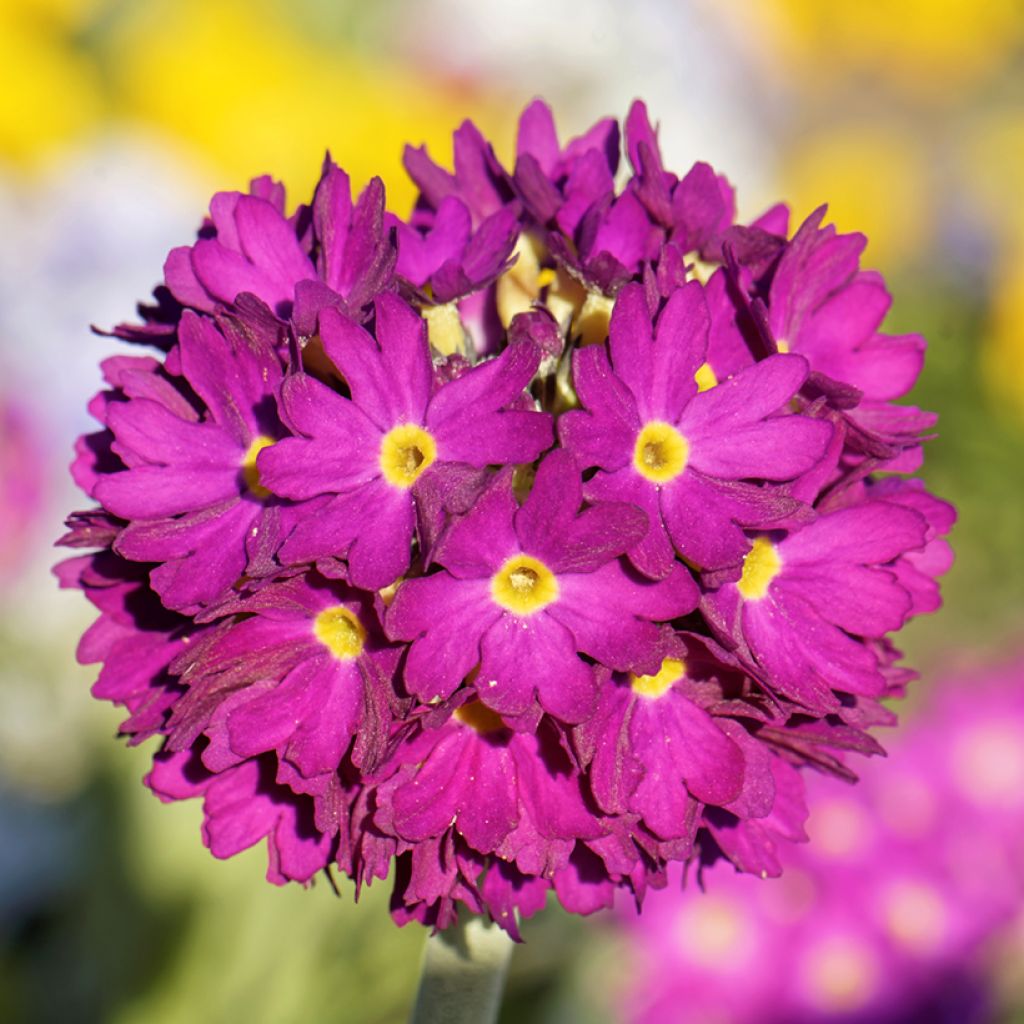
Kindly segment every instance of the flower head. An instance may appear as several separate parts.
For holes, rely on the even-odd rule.
[[[704,163],[679,176],[666,169],[644,105],[634,104],[623,130],[630,177],[617,192],[621,130],[611,119],[562,144],[550,110],[538,100],[523,113],[511,171],[469,121],[456,131],[452,172],[410,146],[404,161],[421,194],[410,218],[390,213],[377,179],[353,202],[347,175],[328,158],[310,203],[289,211],[281,185],[258,177],[246,193],[218,193],[195,241],[170,252],[156,303],[113,333],[156,354],[108,359],[105,388],[89,406],[102,428],[79,441],[73,475],[99,508],[73,515],[66,545],[97,549],[60,565],[61,584],[82,589],[102,613],[81,643],[80,659],[104,663],[94,693],[127,707],[126,735],[163,737],[148,784],[163,799],[204,798],[204,839],[218,857],[267,839],[271,881],[307,881],[334,867],[361,885],[394,877],[393,916],[446,928],[462,909],[488,914],[511,933],[553,893],[572,912],[587,913],[666,885],[672,865],[726,859],[744,873],[778,875],[789,843],[805,839],[804,764],[850,779],[852,755],[882,750],[867,730],[893,718],[881,704],[910,678],[889,638],[912,616],[938,607],[936,576],[948,567],[952,509],[911,480],[874,474],[915,468],[929,416],[893,403],[916,378],[924,343],[879,332],[889,297],[879,276],[859,268],[861,236],[839,236],[816,213],[789,238],[788,211],[778,206],[751,224],[736,224],[733,188]]]

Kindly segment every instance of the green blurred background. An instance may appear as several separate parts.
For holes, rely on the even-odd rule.
[[[515,5],[478,0],[1,0],[0,16],[0,392],[18,408],[0,443],[0,1021],[131,1023],[403,1020],[415,986],[423,932],[393,927],[381,885],[353,905],[350,892],[266,885],[262,846],[228,863],[216,862],[200,844],[198,806],[161,806],[139,785],[151,752],[113,742],[119,712],[90,700],[91,672],[74,665],[74,644],[91,617],[81,595],[58,593],[48,571],[63,514],[81,504],[65,474],[74,435],[90,428],[84,402],[100,386],[96,363],[114,347],[87,330],[125,319],[158,279],[165,250],[190,238],[211,193],[267,171],[284,179],[294,200],[308,195],[326,147],[359,184],[379,172],[395,212],[406,213],[414,197],[399,164],[403,142],[423,143],[446,161],[453,127],[470,115],[508,156],[519,109],[536,94],[551,102],[563,132],[572,133],[641,96],[659,122],[666,162],[680,171],[707,158],[739,188],[741,217],[786,197],[801,215],[827,200],[838,227],[870,235],[866,263],[883,271],[897,299],[888,329],[925,332],[931,347],[916,402],[941,413],[940,437],[929,445],[925,476],[935,491],[959,504],[958,563],[946,581],[946,610],[909,628],[904,646],[925,675],[907,708],[928,701],[928,677],[984,653],[1024,646],[1024,328],[1024,8],[1020,0],[884,2],[613,0],[520,0]],[[552,907],[524,929],[528,943],[516,953],[505,1020],[605,1021],[622,961],[611,922],[571,920]],[[998,978],[1008,1016],[1024,1001],[1024,979],[1007,968]],[[21,514],[27,472],[40,496]]]

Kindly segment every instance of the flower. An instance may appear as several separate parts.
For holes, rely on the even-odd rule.
[[[587,485],[588,498],[630,501],[645,510],[652,526],[629,556],[640,571],[657,578],[671,570],[676,553],[698,566],[714,568],[739,561],[749,545],[742,529],[770,528],[799,512],[801,506],[769,487],[750,485],[747,480],[781,481],[798,477],[820,462],[833,432],[829,423],[800,416],[777,415],[806,379],[807,365],[797,357],[771,356],[713,388],[698,391],[697,377],[705,361],[708,320],[701,285],[693,281],[674,291],[659,317],[654,334],[642,288],[631,285],[623,289],[616,301],[607,350],[597,345],[576,350],[573,377],[583,410],[566,412],[559,424],[561,440],[585,467],[602,467]]]
[[[928,415],[893,404],[918,374],[924,343],[878,333],[888,298],[880,277],[859,269],[860,236],[839,236],[815,215],[790,238],[785,207],[736,225],[732,186],[703,163],[681,177],[666,170],[645,107],[634,104],[623,133],[633,176],[616,192],[620,129],[609,120],[562,146],[550,110],[538,100],[524,111],[512,173],[469,121],[456,131],[452,173],[409,146],[404,160],[421,194],[411,218],[389,212],[378,180],[353,204],[347,176],[328,157],[310,205],[289,212],[282,187],[263,176],[245,193],[218,193],[195,242],[171,251],[155,303],[112,333],[157,354],[106,360],[106,387],[89,406],[103,429],[79,440],[73,474],[98,507],[73,515],[66,545],[99,549],[58,566],[62,585],[82,588],[102,613],[78,654],[103,664],[95,695],[128,706],[127,735],[163,737],[147,783],[163,799],[204,798],[204,841],[221,857],[267,838],[272,882],[309,881],[336,868],[360,886],[392,876],[394,919],[447,928],[462,910],[488,914],[512,935],[552,892],[568,910],[585,914],[666,885],[675,865],[726,859],[742,872],[778,875],[787,844],[805,839],[804,765],[853,779],[852,757],[882,751],[868,730],[894,717],[879,701],[901,692],[910,677],[889,637],[914,615],[935,609],[954,511],[913,480],[875,474],[916,468]]]
[[[411,642],[405,669],[406,686],[425,702],[449,696],[463,679],[478,666],[474,685],[484,705],[508,717],[528,716],[533,729],[542,709],[564,722],[579,722],[592,711],[595,683],[590,665],[577,656],[578,652],[621,670],[656,668],[657,621],[668,621],[694,609],[699,595],[684,567],[678,566],[673,577],[656,584],[633,579],[616,558],[648,529],[646,519],[635,506],[598,502],[577,515],[582,498],[578,473],[568,453],[554,452],[543,460],[523,507],[516,509],[510,473],[500,475],[471,511],[451,527],[434,555],[445,571],[404,583],[399,589],[386,619],[391,637]]]
[[[177,332],[175,372],[169,378],[145,368],[137,390],[114,396],[101,411],[110,434],[109,449],[125,468],[99,474],[91,492],[108,512],[127,523],[114,544],[118,553],[132,561],[161,563],[150,575],[154,587],[168,607],[190,615],[223,597],[243,572],[256,576],[267,574],[267,549],[295,515],[263,486],[255,466],[257,453],[274,443],[286,432],[277,413],[276,397],[283,376],[280,361],[266,338],[227,317],[218,322],[184,311]]]
[[[344,378],[352,397],[346,400],[309,375],[293,375],[281,390],[285,416],[302,437],[286,439],[256,459],[260,479],[277,494],[299,501],[327,494],[338,495],[312,514],[304,514],[282,546],[281,558],[294,564],[334,555],[345,556],[355,585],[375,590],[394,582],[408,568],[413,531],[416,485],[426,473],[443,474],[451,462],[478,467],[532,460],[551,442],[550,416],[534,410],[509,408],[523,392],[538,365],[541,353],[528,344],[510,346],[504,353],[433,389],[433,376],[423,319],[394,296],[382,296],[375,302],[377,342],[363,329],[329,309],[320,318],[324,353]]]

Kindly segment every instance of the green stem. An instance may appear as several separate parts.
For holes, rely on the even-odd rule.
[[[495,925],[476,916],[460,919],[456,925],[427,937],[419,988],[409,1024],[493,1024],[498,1015],[509,961],[514,944],[507,934]]]

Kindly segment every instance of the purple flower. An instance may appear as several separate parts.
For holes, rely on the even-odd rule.
[[[724,176],[716,175],[707,163],[697,162],[681,180],[664,168],[655,132],[650,123],[645,104],[637,99],[631,107],[625,125],[626,150],[635,173],[631,186],[654,220],[668,230],[668,238],[684,253],[695,253],[702,259],[722,260],[722,237],[735,218],[735,192]]]
[[[151,573],[153,586],[167,606],[188,615],[221,598],[242,574],[263,575],[272,570],[271,557],[293,513],[270,495],[255,469],[256,455],[285,434],[276,412],[276,391],[282,375],[279,360],[266,343],[234,321],[215,322],[186,311],[180,327],[178,349],[182,378],[178,388],[169,388],[161,377],[152,378],[153,386],[107,406],[104,417],[112,436],[111,449],[128,468],[100,476],[92,492],[109,512],[129,523],[114,542],[118,553],[133,561],[160,563]],[[185,393],[186,386],[200,399],[199,412]]]
[[[862,234],[839,235],[833,226],[819,226],[825,210],[821,208],[805,221],[783,253],[773,277],[767,305],[768,321],[779,350],[803,354],[815,370],[857,388],[869,402],[888,401],[904,395],[913,385],[923,364],[925,341],[920,335],[891,336],[878,332],[892,302],[880,274],[858,270],[859,256],[867,241]]]
[[[266,752],[276,751],[279,762],[296,771],[303,780],[325,780],[334,774],[350,749],[354,765],[370,770],[385,755],[395,702],[392,680],[399,651],[386,643],[368,594],[312,574],[269,584],[252,595],[220,607],[218,613],[242,616],[237,621],[225,623],[208,642],[181,655],[173,668],[189,692],[176,706],[169,726],[170,750],[188,749],[202,730],[210,740],[201,757],[207,769],[218,772]]]
[[[596,684],[591,667],[577,655],[576,651],[618,670],[657,671],[659,632],[655,624],[692,611],[698,597],[692,579],[681,565],[660,584],[637,581],[616,559],[634,545],[647,529],[646,517],[635,506],[598,502],[580,513],[581,487],[576,465],[566,453],[554,452],[542,462],[527,500],[517,508],[510,473],[503,473],[466,516],[452,526],[434,554],[446,571],[402,583],[385,620],[389,636],[412,643],[404,670],[408,690],[424,701],[447,697],[477,665],[474,685],[484,705],[532,730],[542,709],[566,722],[579,722],[592,712]]]
[[[773,690],[817,714],[839,711],[840,702],[833,690],[873,697],[885,692],[885,678],[871,649],[857,638],[879,639],[902,626],[912,611],[912,597],[887,564],[926,544],[928,526],[923,516],[904,505],[878,499],[828,513],[779,539],[763,534],[754,538],[744,559],[741,579],[704,595],[710,622],[727,642],[747,647]]]
[[[715,660],[699,642],[672,638],[664,646],[664,655],[657,673],[614,677],[603,682],[595,715],[575,730],[573,738],[587,765],[591,789],[597,802],[607,814],[638,814],[646,828],[663,840],[678,839],[692,833],[696,800],[708,805],[727,806],[736,801],[744,787],[745,762],[743,748],[730,737],[735,723],[711,715],[706,700],[707,689],[694,682],[702,674],[713,679],[715,674],[730,671],[723,665],[715,666]]]
[[[390,766],[393,775],[376,788],[376,826],[408,844],[438,839],[453,831],[477,854],[493,854],[525,877],[546,877],[567,863],[577,838],[596,838],[603,830],[597,817],[585,804],[578,777],[550,724],[534,734],[510,731],[499,717],[477,700],[457,707],[452,718],[440,729],[425,729],[398,747]]]
[[[325,304],[356,312],[388,284],[394,265],[394,252],[384,227],[384,191],[379,178],[372,181],[353,208],[348,176],[326,157],[311,211],[302,209],[289,219],[284,214],[284,187],[270,185],[270,179],[256,179],[252,194],[218,193],[211,202],[210,217],[195,245],[173,249],[164,265],[167,288],[182,305],[208,314],[235,305],[241,293],[253,294],[284,320],[294,315],[300,335],[315,334],[315,313]]]
[[[785,481],[810,470],[823,454],[833,430],[826,422],[780,413],[806,378],[806,364],[799,358],[775,356],[753,366],[721,385],[698,393],[696,377],[706,358],[708,322],[701,285],[692,282],[675,292],[653,327],[642,289],[633,285],[624,290],[615,305],[607,354],[601,346],[579,349],[574,362],[574,382],[584,410],[565,413],[559,424],[561,440],[583,466],[598,466],[601,470],[585,488],[589,498],[632,502],[646,511],[652,527],[628,555],[639,570],[657,579],[673,568],[675,551],[699,567],[715,567],[737,562],[748,548],[742,528],[781,526],[800,512],[800,505],[778,491],[748,481]]]
[[[436,304],[445,304],[470,294],[492,283],[507,267],[518,233],[518,215],[512,208],[503,208],[485,219],[477,231],[471,233],[471,217],[464,203],[454,196],[445,196],[424,232],[392,215],[388,218],[397,232],[398,254],[395,272],[419,289],[425,289]]]
[[[552,441],[549,415],[513,408],[539,363],[539,353],[531,346],[515,346],[432,392],[433,373],[422,319],[396,297],[382,296],[376,303],[376,339],[355,323],[327,310],[320,319],[325,352],[344,378],[353,397],[345,398],[307,374],[297,374],[286,380],[282,390],[285,418],[299,435],[266,452],[257,462],[260,477],[274,493],[300,501],[331,494],[328,502],[306,509],[282,548],[281,557],[293,564],[342,553],[347,558],[351,580],[358,587],[375,590],[394,582],[409,566],[415,521],[415,487],[424,473],[445,473],[447,463],[465,463],[479,467],[533,460]]]
[[[446,197],[453,196],[461,199],[472,215],[473,223],[477,225],[498,211],[512,199],[512,190],[508,175],[497,159],[491,146],[472,122],[467,120],[453,134],[454,173],[446,171],[430,160],[425,145],[417,148],[407,144],[403,157],[403,163],[410,177],[420,189],[420,204],[437,211]]]
[[[939,607],[936,577],[949,566],[953,509],[912,480],[878,474],[916,469],[931,415],[893,404],[917,378],[924,342],[879,332],[890,299],[879,276],[859,268],[862,237],[840,235],[816,213],[790,238],[786,206],[736,225],[733,188],[703,162],[681,177],[665,168],[644,104],[633,104],[623,133],[631,173],[617,189],[621,129],[610,119],[561,144],[550,109],[538,99],[521,115],[513,174],[470,121],[455,132],[452,173],[410,146],[404,161],[421,192],[409,219],[385,213],[383,186],[375,178],[354,203],[347,175],[327,158],[312,201],[287,213],[283,187],[264,176],[245,193],[218,193],[193,245],[173,250],[144,322],[112,333],[156,353],[105,361],[106,388],[89,405],[102,429],[78,440],[72,474],[99,507],[74,514],[63,542],[80,553],[56,569],[62,585],[81,588],[101,612],[79,648],[81,660],[102,663],[94,694],[127,707],[130,741],[162,737],[148,784],[164,800],[204,797],[204,839],[218,857],[267,839],[272,881],[303,881],[334,867],[360,887],[391,876],[393,918],[446,929],[464,912],[488,915],[511,934],[553,894],[569,912],[587,914],[668,886],[680,866],[726,860],[744,874],[779,875],[791,844],[805,840],[804,767],[854,781],[854,758],[882,752],[870,730],[896,721],[882,700],[902,695],[912,676],[889,636],[913,616]],[[729,941],[721,957],[748,962],[746,945]],[[984,784],[1009,804],[997,775]]]
[[[560,231],[569,236],[573,235],[583,216],[592,205],[603,198],[614,194],[614,179],[619,160],[619,129],[616,121],[604,118],[583,135],[560,147],[551,110],[542,100],[534,100],[520,116],[517,139],[514,183],[529,212],[540,225],[555,221]]]

